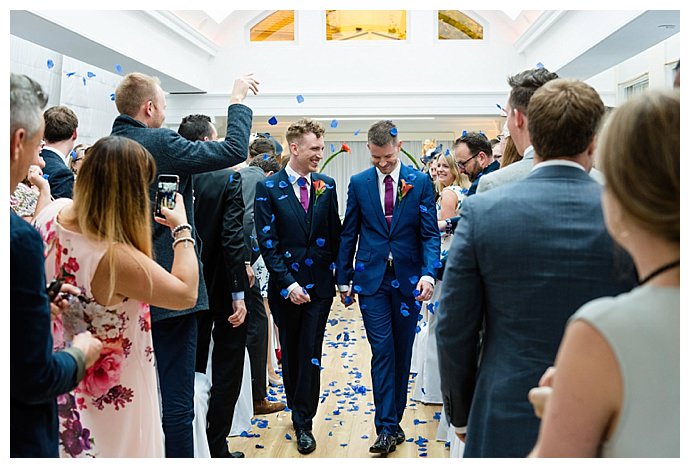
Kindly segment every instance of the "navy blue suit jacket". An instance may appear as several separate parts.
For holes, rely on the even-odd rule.
[[[54,199],[65,198],[72,198],[74,182],[75,181],[74,174],[66,165],[61,156],[54,152],[47,149],[43,149],[40,154],[46,163],[42,173],[49,175],[48,180],[51,191],[51,195]]]
[[[10,457],[58,457],[58,432],[57,397],[76,387],[77,361],[65,351],[53,353],[49,300],[45,291],[46,285],[42,238],[34,228],[10,210],[10,344]]]
[[[352,176],[349,185],[346,211],[337,266],[337,284],[346,286],[352,280],[360,294],[371,295],[377,292],[383,280],[390,251],[394,260],[394,269],[403,295],[411,297],[420,277],[427,276],[434,278],[440,255],[440,236],[437,224],[437,217],[430,177],[401,163],[399,189],[404,181],[413,186],[402,199],[395,193],[395,203],[390,229],[386,222],[380,200],[377,171],[372,167]],[[356,256],[354,269],[353,261]]]
[[[254,207],[254,214],[257,237],[261,254],[270,273],[268,295],[277,301],[284,300],[278,295],[295,281],[303,287],[314,285],[307,290],[310,296],[323,299],[335,296],[335,283],[333,271],[340,243],[341,224],[338,213],[338,205],[334,179],[319,173],[311,173],[312,179],[309,210],[305,213],[288,179],[287,171],[283,170],[257,183]],[[324,184],[323,193],[317,196],[315,192],[315,185],[318,181]]]
[[[599,297],[617,295],[634,287],[636,276],[628,255],[614,244],[605,227],[600,200],[602,187],[580,168],[562,166],[540,167],[518,183],[509,184],[466,198],[463,204],[461,216],[449,253],[437,317],[437,342],[443,399],[446,413],[455,427],[468,427],[465,457],[525,457],[536,443],[540,423],[527,397],[530,388],[537,386],[541,375],[554,361],[568,319],[582,304]],[[478,347],[482,327],[485,331],[480,356]]]

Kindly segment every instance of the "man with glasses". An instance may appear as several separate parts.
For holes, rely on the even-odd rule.
[[[457,139],[454,144],[454,153],[456,161],[461,171],[467,174],[472,182],[472,184],[468,192],[468,196],[475,194],[481,177],[486,174],[496,171],[500,168],[499,162],[494,159],[492,149],[488,139],[484,134],[475,132],[470,132]]]

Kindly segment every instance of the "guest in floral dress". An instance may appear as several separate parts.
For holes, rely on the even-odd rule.
[[[36,219],[35,223],[44,241],[47,278],[61,278],[80,289],[82,294],[71,298],[69,309],[53,319],[54,349],[61,349],[70,342],[74,334],[87,329],[104,343],[98,360],[75,390],[58,398],[60,449],[62,457],[164,457],[163,435],[151,332],[150,303],[175,310],[191,307],[196,301],[198,281],[198,266],[182,197],[177,193],[175,210],[162,209],[165,218],[156,218],[157,222],[172,228],[175,258],[170,274],[151,259],[151,208],[147,190],[156,173],[155,162],[147,150],[132,140],[120,137],[106,137],[97,142],[84,163],[75,186],[73,200],[60,199],[47,206]]]

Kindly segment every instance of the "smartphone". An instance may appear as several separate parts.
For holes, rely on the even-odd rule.
[[[173,210],[175,206],[175,195],[179,188],[179,177],[175,175],[162,174],[158,176],[157,189],[155,203],[155,208],[154,215],[162,218],[161,207],[166,207]]]
[[[49,301],[52,302],[54,301],[60,292],[62,286],[64,282],[64,278],[56,278],[51,281],[51,283],[47,286],[46,291],[49,297]]]

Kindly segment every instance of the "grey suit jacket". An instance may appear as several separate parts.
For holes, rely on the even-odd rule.
[[[537,385],[541,375],[553,362],[568,319],[582,304],[599,297],[616,295],[632,288],[636,278],[629,256],[615,246],[605,228],[600,201],[602,187],[580,169],[564,166],[540,167],[518,184],[509,184],[465,200],[447,262],[437,319],[437,340],[443,399],[447,416],[455,427],[468,426],[465,456],[500,457],[525,457],[534,446],[540,425],[527,399],[529,389]],[[479,333],[483,327],[484,334],[479,365]]]
[[[256,238],[256,230],[254,218],[254,208],[256,189],[257,183],[265,179],[265,173],[261,168],[254,166],[248,166],[239,170],[242,180],[242,194],[245,208],[243,222],[244,227],[245,243],[247,250],[247,255],[246,260],[253,264],[259,256],[259,247]]]

